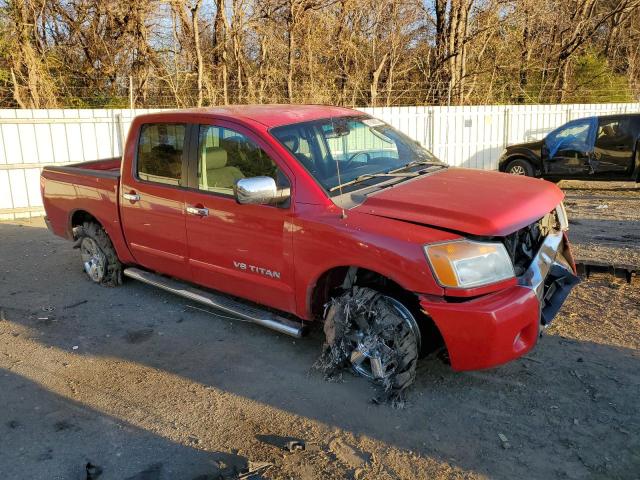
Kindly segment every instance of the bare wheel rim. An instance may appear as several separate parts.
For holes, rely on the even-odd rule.
[[[519,165],[515,165],[510,168],[510,173],[514,175],[526,175],[526,172],[523,166]]]
[[[106,263],[106,258],[93,238],[88,237],[84,237],[80,245],[80,251],[84,270],[92,281],[99,282],[104,278]]]
[[[354,371],[367,378],[382,381],[390,377],[397,369],[394,340],[382,334],[375,335],[369,332],[359,331],[352,333],[351,340],[353,349],[350,356],[350,362]],[[409,327],[416,340],[418,351],[421,343],[420,331],[414,316],[401,302],[391,297],[382,296],[390,304]]]

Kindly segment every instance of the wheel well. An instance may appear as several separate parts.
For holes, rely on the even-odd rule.
[[[83,210],[77,210],[71,215],[70,224],[70,230],[72,234],[75,227],[81,226],[85,222],[92,222],[96,223],[101,226],[101,224],[94,216],[87,212]]]
[[[513,161],[517,160],[521,160],[527,162],[533,168],[534,175],[539,173],[539,169],[535,162],[530,158],[522,154],[514,154],[506,159],[503,163],[503,172],[506,172],[508,167]]]
[[[529,163],[533,166],[533,164],[530,159],[525,156],[521,154],[514,154],[506,159],[506,160],[503,164],[506,172],[506,170],[509,164],[516,160],[521,160],[525,161]]]
[[[369,287],[402,301],[411,311],[417,320],[421,330],[423,341],[423,353],[430,353],[444,346],[444,340],[433,320],[421,310],[418,298],[416,294],[407,290],[391,279],[374,271],[359,267],[351,266],[341,266],[332,269],[324,273],[318,280],[312,292],[311,301],[312,316],[321,320],[324,316],[325,305],[335,296],[339,295],[345,290],[354,286]]]

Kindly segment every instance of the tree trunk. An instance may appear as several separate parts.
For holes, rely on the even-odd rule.
[[[191,10],[192,18],[192,26],[194,46],[197,62],[197,106],[201,108],[203,101],[203,58],[201,49],[199,27],[199,12],[202,0],[197,0]]]
[[[377,103],[379,80],[380,76],[383,70],[386,63],[388,57],[388,53],[385,53],[382,58],[374,72],[372,74],[372,78],[370,86],[370,107],[377,107]]]
[[[287,74],[287,97],[289,103],[293,103],[294,95],[294,87],[293,83],[295,54],[296,42],[294,30],[295,30],[295,18],[296,14],[295,9],[295,2],[292,0],[290,4],[289,14],[287,25],[288,23],[288,51]]]
[[[215,29],[214,42],[214,62],[220,73],[223,92],[223,100],[225,105],[229,104],[228,70],[227,43],[227,38],[228,24],[226,16],[224,0],[216,0],[216,14],[214,23]]]
[[[13,85],[13,93],[14,99],[20,108],[24,109],[27,108],[25,103],[21,95],[19,86],[13,69],[12,67],[10,71]]]

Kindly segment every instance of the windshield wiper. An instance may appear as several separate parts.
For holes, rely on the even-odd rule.
[[[398,173],[402,170],[420,165],[432,165],[432,167],[444,168],[445,164],[434,164],[433,162],[421,161],[413,161],[401,167],[385,172],[366,174],[361,175],[352,180],[335,186],[329,189],[329,192],[333,192],[342,188],[348,186],[373,178],[380,177],[391,177],[408,178],[418,176],[426,170],[414,172]],[[432,169],[427,169],[428,171]]]
[[[403,178],[417,176],[418,174],[417,172],[403,173],[399,173],[395,170],[391,171],[371,174],[365,174],[361,175],[350,181],[343,183],[337,185],[329,189],[329,192],[332,192],[341,188],[348,186],[367,180],[371,178],[380,177],[398,177]],[[402,167],[403,170],[406,167]]]
[[[447,166],[447,164],[437,161],[415,160],[408,163],[403,166],[398,168],[391,171],[391,173],[399,171],[416,166],[423,165],[428,165],[436,167],[443,168]]]

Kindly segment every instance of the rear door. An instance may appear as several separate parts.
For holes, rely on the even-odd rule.
[[[185,193],[187,174],[186,152],[188,125],[175,123],[150,123],[141,125],[136,156],[133,160],[131,172],[123,172],[120,204],[123,230],[131,252],[137,263],[149,269],[183,279],[189,279],[190,275],[187,257],[187,243],[185,221]]]
[[[597,175],[604,176],[624,176],[631,173],[633,169],[635,142],[634,127],[632,123],[632,118],[628,116],[620,116],[618,117],[604,117],[599,119],[594,152],[594,167]]]
[[[596,123],[594,118],[586,118],[572,121],[553,131],[546,137],[544,145],[544,161],[545,173],[552,176],[560,176],[576,178],[592,173],[590,162],[593,152]]]
[[[292,237],[289,219],[292,214],[292,202],[282,205],[241,205],[236,202],[233,189],[238,179],[259,176],[272,176],[281,188],[290,186],[289,173],[285,172],[285,167],[276,163],[268,145],[247,129],[233,123],[221,121],[215,124],[200,125],[193,141],[195,154],[191,167],[193,183],[187,197],[187,210],[186,225],[190,265],[193,281],[204,286],[285,311],[295,310],[294,293]]]

